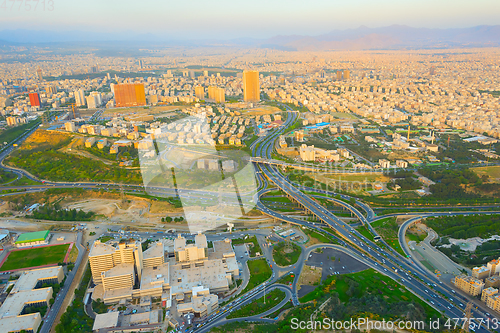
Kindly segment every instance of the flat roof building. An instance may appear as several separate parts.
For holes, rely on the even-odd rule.
[[[114,328],[118,326],[119,312],[110,312],[108,313],[98,314],[96,315],[93,327],[93,331],[96,332],[100,330],[101,329]]]
[[[47,244],[50,233],[49,229],[44,231],[40,231],[20,234],[15,243],[16,247],[21,247],[39,245]]]
[[[13,288],[5,300],[0,308],[0,332],[19,332],[24,331],[32,333],[37,332],[42,320],[40,313],[24,314],[24,308],[34,306],[45,306],[50,307],[50,300],[52,297],[53,291],[52,287],[43,288],[37,289],[44,283],[60,283],[63,278],[63,272],[62,267],[51,267],[24,272],[16,282]]]
[[[142,246],[140,242],[124,243],[119,243],[118,246],[114,246],[102,243],[98,240],[93,243],[89,253],[89,259],[94,283],[99,284],[103,283],[101,273],[109,270],[121,264],[134,264],[139,280],[141,274],[143,261]]]
[[[495,275],[490,277],[486,279],[485,280],[485,286],[486,288],[491,287],[500,288],[500,277],[499,275]]]
[[[490,269],[489,269],[485,266],[479,266],[481,267],[476,267],[472,269],[472,276],[477,279],[482,280],[489,277],[490,275]]]
[[[487,263],[487,267],[490,271],[490,276],[492,276],[496,274],[500,274],[500,257],[497,259],[491,260],[491,261]]]
[[[490,297],[486,300],[486,304],[487,306],[495,311],[500,312],[500,294],[496,294]]]
[[[64,274],[62,266],[57,266],[55,267],[43,268],[26,271],[20,276],[11,292],[12,293],[16,293],[22,291],[27,291],[32,290],[36,288],[40,288],[43,284],[48,283],[46,284],[60,283],[64,278]]]
[[[180,235],[173,240],[162,240],[152,244],[143,253],[140,242],[128,243],[122,243],[114,246],[96,241],[92,246],[89,256],[92,271],[92,275],[101,281],[94,289],[92,295],[93,299],[101,298],[105,304],[140,298],[140,304],[150,304],[152,297],[160,297],[164,307],[168,308],[172,307],[172,298],[177,299],[178,305],[186,311],[194,311],[200,316],[205,316],[218,307],[218,297],[213,293],[226,292],[233,283],[233,279],[239,275],[238,265],[230,239],[213,242],[213,249],[208,250],[208,243],[205,235],[199,233],[195,238],[194,244],[187,244],[186,239]],[[135,283],[139,281],[139,287],[134,290]]]
[[[455,277],[452,281],[455,285],[457,287],[463,291],[473,296],[475,296],[480,295],[484,287],[484,282],[475,278],[471,276],[461,275]]]

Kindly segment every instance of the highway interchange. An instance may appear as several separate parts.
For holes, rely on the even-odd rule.
[[[500,213],[495,211],[453,212],[418,212],[410,215],[420,215],[409,220],[401,226],[398,237],[407,258],[403,257],[382,241],[377,244],[366,238],[329,211],[310,195],[306,195],[304,191],[312,191],[328,195],[330,200],[352,212],[373,235],[377,236],[376,231],[371,227],[370,223],[383,217],[408,214],[393,214],[377,217],[371,208],[357,199],[356,205],[366,212],[366,216],[353,206],[347,202],[350,198],[342,194],[341,200],[332,197],[337,193],[313,188],[300,186],[289,181],[275,166],[264,163],[254,162],[259,188],[253,199],[258,209],[274,219],[324,232],[323,226],[328,226],[333,231],[329,235],[337,239],[338,245],[330,244],[321,244],[303,251],[296,265],[288,268],[281,268],[273,264],[273,277],[265,283],[268,289],[279,288],[287,293],[285,299],[277,306],[263,314],[247,318],[244,320],[273,322],[273,319],[261,318],[277,310],[288,301],[292,301],[293,305],[299,305],[297,294],[297,284],[300,273],[309,253],[318,247],[330,247],[348,254],[357,260],[387,276],[404,286],[413,293],[450,318],[464,318],[463,310],[467,302],[466,298],[457,294],[444,285],[436,276],[411,260],[411,251],[406,247],[405,233],[409,225],[427,216],[486,214]],[[269,181],[294,201],[298,203],[318,219],[317,223],[303,220],[285,215],[270,209],[261,203],[260,196],[269,191],[268,187]],[[211,328],[233,321],[224,319],[233,310],[262,297],[264,286],[262,284],[223,307],[216,313],[207,318],[205,325],[194,330],[198,332],[208,332]],[[253,156],[270,159],[277,139],[297,118],[297,112],[289,112],[285,124],[261,137],[251,145]],[[23,189],[27,191],[41,191],[54,187],[65,188],[69,187],[119,189],[120,184],[95,183],[91,182],[67,183],[45,182],[39,185],[17,186],[6,186],[2,189]],[[62,293],[47,315],[41,332],[48,332],[61,305],[70,283],[66,283]],[[15,172],[19,178],[23,176],[33,181],[40,181],[25,171],[3,166],[3,159],[16,148],[11,145],[0,153],[0,167]],[[291,287],[275,284],[279,277],[279,273],[293,273],[296,277]],[[472,310],[472,317],[489,319],[486,310],[480,304],[476,304]],[[157,187],[149,190],[156,191],[162,195],[175,195],[175,189]],[[84,248],[78,243],[79,253],[74,273],[84,254]],[[207,193],[193,190],[185,192],[190,195],[204,197]],[[130,190],[144,190],[142,185],[124,185]],[[477,332],[488,332],[485,328],[472,324],[471,328]],[[29,131],[15,142],[20,143],[33,132],[36,128]],[[263,248],[264,254],[268,261],[272,260],[272,255]],[[261,244],[263,235],[257,235]],[[68,281],[74,279],[73,275],[68,277]],[[82,238],[79,233],[79,243]]]
[[[274,167],[264,163],[257,174],[269,180],[291,198],[313,214],[322,222],[329,226],[338,235],[344,240],[343,244],[352,256],[385,275],[400,283],[413,293],[450,318],[464,318],[465,299],[443,286],[441,281],[433,274],[413,263],[410,258],[404,258],[386,244],[379,246],[367,239],[354,229],[327,210],[316,201],[299,190],[292,184]],[[255,142],[252,148],[255,156],[270,158],[277,137],[290,125],[296,120],[296,113],[290,113],[284,126]],[[376,233],[369,223],[376,215],[365,204],[358,202],[368,213],[366,217],[355,208],[343,201],[334,199],[339,204],[347,208],[356,215],[361,222],[377,237]],[[316,228],[314,223],[292,218],[270,210],[257,201],[260,210],[276,219],[299,225]],[[471,313],[473,318],[489,318],[486,313],[474,308]],[[213,327],[220,319],[224,317],[225,313],[221,313],[211,318],[208,327]],[[470,328],[478,332],[486,332],[487,330],[484,326],[478,327],[472,322]],[[298,279],[297,273],[293,285],[296,286]],[[267,186],[267,182],[261,179],[260,183]],[[454,215],[450,212],[440,215]],[[260,194],[266,191],[261,190]]]

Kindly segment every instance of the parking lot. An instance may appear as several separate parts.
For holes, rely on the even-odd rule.
[[[324,281],[329,276],[333,274],[343,274],[359,272],[368,268],[365,264],[340,251],[329,248],[324,248],[322,253],[312,252],[306,262],[306,265],[310,266],[323,267],[321,280]]]
[[[248,254],[248,248],[247,244],[242,244],[240,245],[235,245],[234,248],[236,259],[239,261],[244,258],[248,258],[247,252]]]

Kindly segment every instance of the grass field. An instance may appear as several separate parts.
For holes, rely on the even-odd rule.
[[[390,178],[386,176],[382,173],[377,173],[373,172],[375,173],[365,174],[340,173],[330,174],[326,173],[318,174],[308,173],[307,175],[312,178],[315,177],[319,181],[325,183],[331,183],[336,181],[347,182],[359,182],[365,184],[369,183],[380,182],[384,183],[390,180]]]
[[[275,289],[270,292],[266,294],[265,303],[264,302],[264,297],[259,298],[235,311],[226,318],[236,318],[252,316],[262,313],[272,308],[277,305],[285,298],[286,294],[282,291],[278,289]]]
[[[262,197],[261,200],[265,202],[269,202],[286,203],[292,203],[292,201],[286,197]]]
[[[361,226],[356,229],[361,235],[362,235],[368,239],[372,241],[374,241],[374,235],[370,232],[369,231],[365,226]]]
[[[250,278],[247,287],[243,290],[242,294],[243,294],[261,284],[272,276],[272,271],[265,259],[258,259],[256,260],[252,260],[247,262],[250,274]]]
[[[62,245],[58,245],[14,251],[10,252],[5,262],[0,268],[1,271],[6,271],[18,269],[58,263],[63,261],[68,249],[69,244],[64,244]]]
[[[311,238],[314,238],[320,242],[323,243],[327,243],[327,244],[332,242],[327,236],[319,233],[309,229],[307,228],[302,230]]]
[[[406,235],[406,236],[410,241],[414,241],[418,243],[424,240],[427,237],[424,235],[418,235],[411,233],[407,232]]]
[[[372,226],[377,232],[386,242],[387,244],[403,256],[406,256],[399,243],[398,234],[399,226],[396,222],[396,218],[390,217],[392,218],[386,218],[371,224]]]
[[[370,269],[356,273],[337,276],[331,276],[313,291],[299,299],[302,304],[319,298],[326,292],[331,293],[335,292],[338,293],[340,301],[347,303],[353,297],[361,297],[368,294],[380,294],[383,288],[383,296],[388,303],[397,303],[401,301],[413,302],[421,304],[426,311],[428,316],[433,315],[437,315],[437,311],[433,309],[423,301],[414,295],[404,287],[391,279],[372,269]],[[350,290],[349,280],[355,280],[358,285],[354,294]]]
[[[112,239],[114,239],[114,237],[110,236],[103,236],[98,239],[103,243],[107,243],[106,242]]]
[[[282,266],[287,266],[293,264],[295,264],[298,260],[302,251],[300,247],[295,244],[289,242],[287,245],[285,242],[280,242],[274,246],[273,251],[273,258],[277,265]]]
[[[294,274],[287,274],[283,276],[275,283],[286,284],[284,285],[289,285],[294,282],[295,276]]]
[[[490,181],[496,182],[500,182],[500,166],[490,166],[486,167],[482,167],[472,168],[473,171],[480,177],[483,175],[487,175],[490,177]]]

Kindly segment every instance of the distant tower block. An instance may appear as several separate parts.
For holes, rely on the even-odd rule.
[[[260,94],[259,75],[259,71],[243,71],[243,79],[244,101],[247,102],[256,102],[260,101]]]
[[[350,78],[350,71],[348,70],[344,70],[343,73],[343,79],[346,80]]]
[[[232,234],[233,227],[234,229],[234,224],[232,223],[227,223],[228,229],[230,234],[231,232]]]

